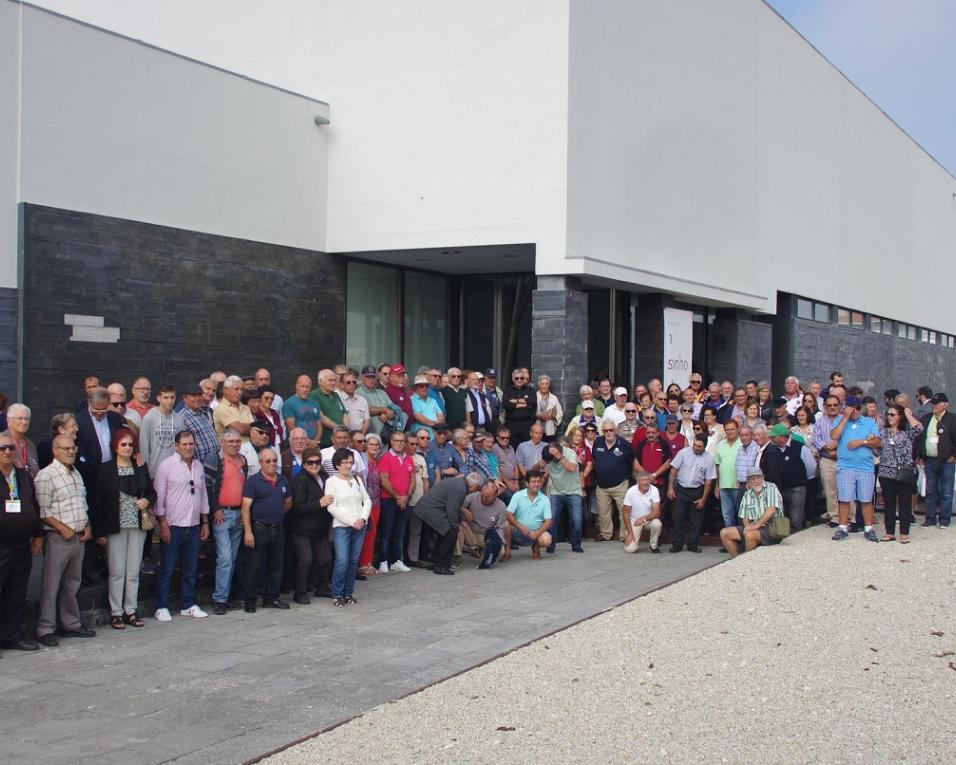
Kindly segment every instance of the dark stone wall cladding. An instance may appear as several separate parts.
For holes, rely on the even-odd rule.
[[[583,381],[589,379],[587,364],[588,308],[586,293],[572,290],[535,290],[532,299],[532,376],[547,375],[551,377],[551,389],[561,402],[565,412],[565,422],[569,422],[578,399],[578,390]],[[500,384],[504,385],[509,381],[501,379]]]
[[[285,398],[292,392],[295,376],[302,371],[311,374],[344,358],[346,265],[341,256],[48,207],[26,205],[24,220],[24,401],[34,409],[33,434],[45,433],[50,415],[73,407],[82,397],[82,377],[93,372],[105,383],[118,380],[129,388],[135,376],[148,375],[155,390],[162,382],[179,386],[197,381],[218,367],[230,373],[252,372],[261,365],[271,369],[273,384]],[[64,314],[102,316],[106,327],[119,327],[119,342],[72,342],[73,328],[64,323]]]
[[[935,391],[945,391],[952,397],[956,392],[956,349],[834,325],[799,319],[793,319],[793,369],[803,384],[816,376],[825,386],[832,371],[837,370],[844,372],[847,385],[858,385],[882,404],[882,394],[885,389],[896,388],[913,397],[918,386],[928,385]]]

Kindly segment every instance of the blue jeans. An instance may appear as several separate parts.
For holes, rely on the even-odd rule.
[[[552,528],[552,543],[547,549],[552,552],[557,542],[557,536],[563,511],[567,508],[570,519],[570,542],[573,550],[581,549],[582,535],[582,511],[581,496],[577,494],[551,494],[550,499],[553,523]]]
[[[956,463],[945,462],[934,458],[926,457],[924,463],[924,470],[926,479],[925,515],[926,523],[933,525],[937,523],[942,526],[949,526],[951,521],[953,505],[954,473],[956,475]]]
[[[332,598],[339,598],[353,593],[359,557],[366,532],[366,527],[359,531],[349,527],[334,527],[333,531],[334,563],[331,584]]]
[[[401,509],[396,500],[383,497],[380,501],[380,510],[378,534],[376,542],[378,546],[380,561],[386,562],[390,565],[402,559],[402,549],[405,530],[410,512],[409,508]]]
[[[195,605],[194,592],[200,543],[200,526],[187,527],[170,526],[170,542],[160,544],[161,568],[158,580],[155,603],[157,609],[168,608],[168,598],[176,562],[181,554],[181,609],[185,610]]]
[[[225,521],[219,525],[212,523],[212,528],[216,549],[215,589],[213,595],[213,601],[217,603],[228,603],[233,578],[235,571],[239,547],[243,534],[241,519],[241,513],[239,509],[223,510]]]
[[[737,513],[739,497],[739,490],[735,488],[720,488],[720,502],[724,528],[733,527],[737,525]]]

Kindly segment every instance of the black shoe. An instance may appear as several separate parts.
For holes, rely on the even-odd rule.
[[[40,649],[38,643],[32,640],[24,638],[18,641],[11,642],[5,641],[3,642],[1,647],[6,650],[11,649],[25,651],[36,651]]]
[[[79,629],[70,631],[62,630],[58,633],[60,638],[91,638],[97,635],[95,631],[81,626]]]
[[[51,633],[49,633],[38,637],[39,644],[45,647],[57,647],[59,643],[56,637]]]
[[[682,551],[683,547],[683,545],[676,544],[672,544],[670,548],[670,552],[673,553],[678,553]]]
[[[291,607],[289,603],[283,601],[278,598],[270,600],[264,600],[262,604],[262,608],[290,609]]]
[[[454,575],[455,571],[449,567],[434,567],[432,569],[432,573],[440,575]]]
[[[346,605],[351,605],[359,603],[351,594],[347,594],[342,597],[342,599]]]
[[[661,552],[660,548],[658,547],[651,547],[649,548],[651,553],[660,554]]]
[[[545,552],[549,554],[553,554],[555,551],[555,546],[553,545],[549,545],[549,546],[545,548]]]
[[[577,553],[582,553],[584,552],[583,548],[579,547],[576,548],[572,547],[572,552]]]
[[[699,545],[688,545],[687,548],[688,551],[696,553],[701,553],[702,551]]]
[[[230,600],[225,603],[225,605],[228,611],[234,610],[238,610],[243,608],[243,603],[236,601]]]
[[[213,605],[213,615],[225,615],[228,610],[227,604],[223,603],[215,602]]]
[[[720,547],[718,551],[721,553],[727,554],[728,552],[725,547]]]
[[[305,605],[309,605],[311,602],[311,600],[307,594],[303,592],[294,594],[293,601],[298,604]]]
[[[317,589],[314,593],[314,597],[321,598],[330,599],[333,597],[331,591],[328,589],[320,589],[322,590]]]
[[[361,581],[367,581],[368,577],[364,574],[358,573],[356,576],[356,580]]]
[[[406,562],[406,565],[412,568],[424,569],[428,567],[426,563],[421,561],[416,560],[414,561],[410,561]]]
[[[922,528],[927,528],[931,527],[936,526],[935,522],[924,521],[924,522],[920,524],[921,529]]]
[[[246,601],[244,605],[244,611],[247,613],[255,613],[257,609],[256,608],[256,601]]]

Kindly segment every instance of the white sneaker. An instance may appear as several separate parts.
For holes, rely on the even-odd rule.
[[[409,572],[412,570],[407,566],[401,560],[397,560],[396,562],[391,565],[391,570],[403,573]]]
[[[208,617],[208,613],[204,611],[197,605],[193,605],[192,607],[180,611],[181,616],[185,616],[197,618],[203,618]]]
[[[379,568],[379,572],[382,574],[388,574],[389,572],[389,567],[387,563],[388,562],[382,561],[380,564]]]
[[[158,608],[155,613],[155,620],[162,622],[168,622],[172,621],[172,617],[168,608]]]

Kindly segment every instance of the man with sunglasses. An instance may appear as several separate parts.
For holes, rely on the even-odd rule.
[[[622,387],[617,387],[613,392],[614,396],[613,403],[605,407],[605,411],[603,417],[604,421],[611,421],[617,427],[624,423],[627,417],[627,408],[634,408],[634,404],[629,404],[627,400],[628,396],[626,388]]]
[[[864,539],[875,543],[879,541],[873,529],[875,479],[873,450],[881,447],[881,439],[877,425],[871,418],[862,416],[862,400],[856,396],[847,398],[846,408],[837,420],[830,434],[831,439],[837,442],[837,453],[836,476],[839,511],[839,526],[833,537],[834,542],[845,540],[849,535],[848,528],[851,502],[861,502],[864,521]]]
[[[811,444],[819,453],[818,469],[826,500],[827,512],[820,516],[824,519],[830,521],[832,526],[836,527],[839,514],[836,479],[838,442],[830,436],[841,413],[840,399],[836,395],[828,394],[825,399],[822,413],[815,423],[811,436]]]
[[[529,383],[529,374],[522,368],[516,368],[512,375],[513,383],[504,393],[503,407],[505,414],[505,423],[508,427],[512,436],[512,445],[516,446],[529,439],[531,426],[535,421],[537,410],[537,392]]]
[[[641,424],[637,417],[638,411],[637,405],[632,402],[627,402],[624,407],[624,415],[625,419],[617,425],[617,432],[618,436],[632,443],[636,434],[641,428]]]
[[[136,436],[142,427],[142,417],[127,406],[128,399],[125,387],[119,383],[115,382],[107,385],[107,390],[109,398],[109,407],[110,411],[117,413],[125,419],[127,425]]]
[[[610,421],[603,421],[601,427],[604,438],[597,439],[592,447],[593,471],[597,487],[596,494],[598,521],[598,530],[593,541],[610,541],[613,533],[613,513],[611,505],[613,501],[621,515],[620,537],[623,541],[626,528],[626,521],[623,515],[624,500],[634,468],[634,457],[631,445],[623,439],[617,436],[616,426]]]
[[[25,637],[21,629],[23,607],[26,601],[33,556],[38,556],[42,548],[44,533],[33,481],[26,470],[14,465],[15,444],[10,436],[0,434],[0,473],[4,479],[0,483],[0,647],[29,651],[39,650],[37,643]]]
[[[447,372],[449,383],[441,391],[445,404],[445,421],[452,430],[463,427],[466,421],[467,391],[463,384],[463,374],[461,369],[457,367],[450,367]]]
[[[154,480],[154,487],[157,497],[154,513],[159,523],[162,562],[157,584],[155,618],[162,623],[172,621],[168,605],[169,592],[176,563],[181,559],[181,615],[196,618],[209,616],[195,603],[194,594],[200,543],[209,538],[209,503],[202,464],[194,458],[195,438],[189,430],[181,430],[174,435],[175,453],[161,462]]]

